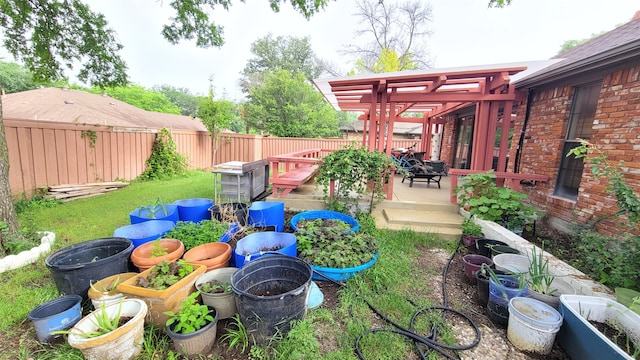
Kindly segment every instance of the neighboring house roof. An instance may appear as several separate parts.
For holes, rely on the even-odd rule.
[[[581,44],[566,52],[554,57],[560,61],[543,69],[514,82],[517,88],[529,88],[568,78],[583,76],[595,71],[615,67],[624,63],[629,66],[631,61],[636,63],[640,62],[640,10],[629,22],[593,39]]]
[[[422,136],[422,125],[416,123],[394,122],[393,131],[394,134],[410,135],[415,136],[413,135]],[[344,125],[340,127],[341,132],[342,131],[354,132],[363,133],[364,121],[357,121],[350,124]]]
[[[186,116],[153,112],[141,109],[105,95],[101,95],[75,90],[59,88],[44,88],[22,92],[2,95],[3,115],[5,119],[44,121],[131,128],[140,128],[158,129],[162,128],[201,131],[208,131],[199,119]]]

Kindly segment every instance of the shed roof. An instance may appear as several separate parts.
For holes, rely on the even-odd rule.
[[[2,96],[4,118],[9,119],[29,121],[29,120],[106,126],[157,129],[163,128],[200,131],[208,131],[199,119],[186,116],[153,112],[141,109],[105,95],[100,95],[71,89],[51,87],[9,94]]]

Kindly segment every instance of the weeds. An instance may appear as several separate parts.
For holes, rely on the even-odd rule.
[[[238,314],[235,314],[231,319],[231,321],[227,324],[231,325],[225,329],[225,333],[220,336],[219,339],[222,342],[228,342],[228,350],[238,349],[243,355],[247,349],[249,345],[249,341],[248,336],[246,329],[242,323]]]

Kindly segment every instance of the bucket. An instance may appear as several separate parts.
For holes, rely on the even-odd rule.
[[[144,222],[125,226],[118,228],[114,231],[114,237],[120,237],[128,239],[133,243],[133,247],[135,248],[147,242],[161,238],[175,226],[174,222],[167,220],[150,220]]]
[[[248,223],[253,226],[260,227],[274,227],[273,231],[281,232],[284,231],[284,202],[278,202],[258,201],[252,203],[249,209]]]
[[[556,309],[540,301],[530,298],[516,297],[509,300],[509,318],[507,330],[507,336],[510,342],[520,350],[533,352],[545,355],[551,352],[556,335],[560,328],[563,322],[563,317]]]
[[[527,256],[523,255],[505,253],[503,254],[499,254],[493,257],[493,261],[496,269],[510,272],[516,274],[525,274],[529,272],[530,259]]]
[[[112,238],[103,238],[86,241],[69,246],[47,256],[45,263],[51,272],[59,292],[63,294],[76,294],[88,299],[87,293],[90,287],[90,283],[98,281],[112,275],[128,272],[129,258],[134,246],[131,241],[125,238],[114,237]]]
[[[247,204],[243,203],[225,203],[218,205],[214,205],[209,208],[209,210],[211,213],[211,218],[217,220],[221,222],[229,223],[238,222],[242,226],[247,225],[247,216],[248,208]]]
[[[33,322],[39,343],[49,343],[55,339],[56,335],[52,335],[51,332],[70,329],[82,318],[81,307],[82,296],[76,295],[65,295],[40,305],[29,312],[27,318]]]
[[[520,251],[514,248],[509,246],[500,245],[496,245],[491,247],[490,251],[491,255],[492,258],[497,255],[502,254],[513,254],[520,255],[521,253]]]
[[[209,209],[213,203],[213,199],[203,198],[193,198],[187,199],[174,201],[173,205],[177,205],[178,213],[180,221],[188,221],[197,223],[203,220],[210,220],[211,216]]]
[[[350,225],[351,225],[351,232],[356,232],[360,229],[360,225],[358,221],[354,218],[348,215],[338,212],[327,210],[313,210],[299,213],[293,216],[290,221],[290,225],[293,230],[296,231],[298,230],[297,223],[303,220],[328,219],[326,220],[340,220]]]
[[[464,256],[463,255],[464,268],[464,272],[467,278],[471,284],[476,284],[476,279],[474,275],[474,271],[480,270],[482,264],[486,264],[489,266],[493,266],[493,261],[489,258],[481,255],[473,254],[469,254]]]
[[[255,260],[248,263],[232,275],[231,280],[232,289],[236,296],[235,300],[240,319],[247,331],[249,338],[254,337],[257,344],[261,345],[267,343],[270,338],[277,334],[284,337],[289,332],[291,320],[301,320],[306,316],[307,308],[307,299],[310,287],[312,274],[310,266],[298,258],[282,255],[273,255]]]
[[[250,234],[239,240],[234,251],[235,266],[239,268],[248,262],[259,258],[267,252],[273,251],[293,257],[297,257],[297,240],[295,235],[291,233],[273,232],[259,232]]]
[[[489,280],[489,297],[487,305],[489,318],[497,324],[506,326],[508,323],[509,314],[508,305],[511,298],[518,297],[523,297],[527,295],[528,289],[526,285],[522,288],[519,288],[519,282],[517,278],[503,275],[497,275],[500,282],[498,285],[491,277]]]
[[[171,221],[175,224],[179,220],[179,216],[178,212],[177,205],[171,204],[163,204],[150,207],[140,207],[132,211],[129,215],[131,224],[136,224],[152,220],[162,220]]]
[[[483,256],[487,257],[491,257],[491,247],[497,245],[508,246],[508,244],[501,241],[496,240],[492,239],[481,238],[476,240],[476,253]]]
[[[474,277],[476,278],[478,301],[482,306],[486,306],[488,302],[489,296],[489,274],[483,274],[480,269],[474,272]],[[498,270],[493,270],[494,273],[498,275],[505,275],[506,273],[502,271]]]

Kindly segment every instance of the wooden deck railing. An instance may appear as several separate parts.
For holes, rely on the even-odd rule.
[[[496,175],[497,180],[504,182],[505,179],[517,180],[518,182],[511,181],[509,187],[514,190],[517,190],[519,185],[520,180],[547,182],[549,177],[545,175],[533,174],[527,174],[504,172],[494,172],[492,174]],[[456,169],[449,169],[448,174],[453,176],[451,178],[450,201],[452,203],[457,203],[457,196],[454,190],[458,183],[458,176],[464,176],[479,173],[486,173],[486,170],[478,170]]]

